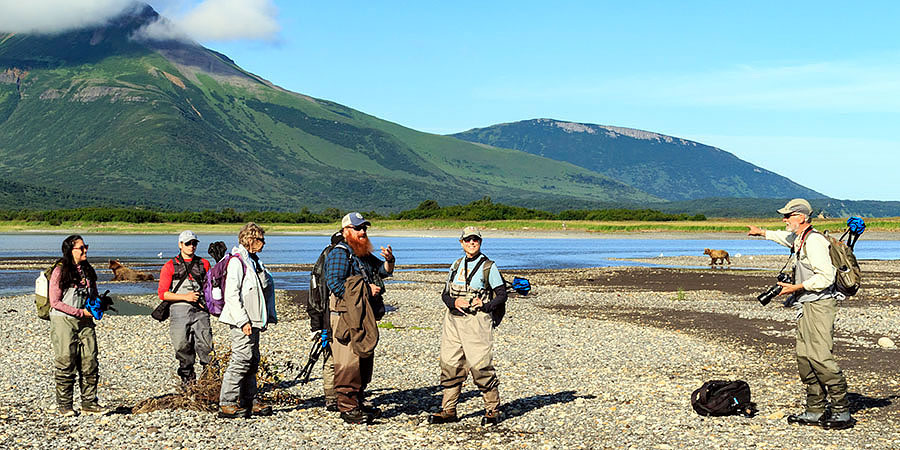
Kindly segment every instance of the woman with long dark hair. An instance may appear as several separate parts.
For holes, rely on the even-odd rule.
[[[96,272],[87,260],[88,246],[80,235],[71,235],[62,242],[62,257],[56,262],[49,281],[49,288],[51,343],[54,355],[56,398],[60,414],[64,416],[74,416],[73,402],[74,388],[77,378],[81,393],[81,412],[91,414],[101,414],[107,412],[98,405],[97,396],[98,374],[98,350],[93,318],[86,306],[87,299],[98,297]]]

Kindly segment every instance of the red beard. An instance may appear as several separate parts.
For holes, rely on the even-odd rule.
[[[373,250],[373,245],[369,239],[365,237],[358,239],[354,238],[352,235],[345,237],[346,242],[353,251],[356,256],[361,257],[371,254]]]

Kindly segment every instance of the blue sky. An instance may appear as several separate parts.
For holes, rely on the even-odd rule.
[[[417,130],[445,134],[494,124],[542,117],[636,128],[687,138],[724,149],[745,160],[781,174],[829,196],[847,199],[900,200],[900,184],[895,179],[900,143],[896,127],[900,114],[900,33],[896,28],[900,2],[585,2],[302,2],[245,0],[268,7],[278,30],[254,38],[201,39],[202,44],[231,56],[240,66],[292,91],[334,101]],[[165,14],[176,16],[204,1],[156,0],[149,3]]]

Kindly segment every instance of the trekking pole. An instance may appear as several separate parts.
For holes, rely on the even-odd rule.
[[[320,333],[318,340],[314,341],[309,353],[307,362],[295,378],[295,381],[303,377],[301,384],[305,384],[309,381],[313,367],[314,367],[325,347],[322,338],[322,333]]]

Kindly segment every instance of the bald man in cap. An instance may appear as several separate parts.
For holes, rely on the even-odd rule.
[[[793,424],[820,426],[827,429],[843,429],[853,427],[854,421],[850,415],[846,380],[832,353],[836,302],[844,297],[835,287],[836,270],[830,257],[829,242],[822,234],[814,230],[811,223],[812,209],[808,201],[799,197],[790,201],[778,211],[785,225],[785,231],[764,230],[750,225],[748,235],[759,236],[791,248],[791,257],[794,261],[793,283],[777,282],[783,288],[779,295],[788,296],[785,305],[799,308],[796,337],[796,356],[800,378],[806,387],[806,408],[804,412],[788,416],[787,421]],[[826,399],[831,396],[831,413],[826,415]]]

